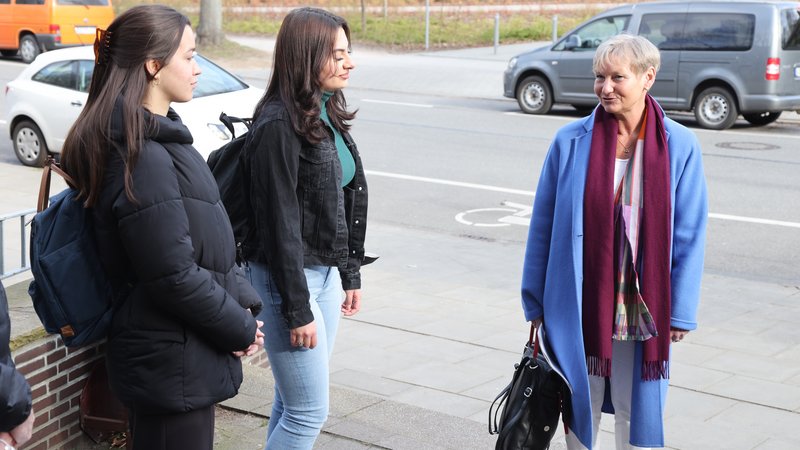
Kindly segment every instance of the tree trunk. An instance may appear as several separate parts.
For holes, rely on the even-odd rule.
[[[200,5],[199,24],[197,30],[197,40],[199,45],[218,45],[222,43],[224,39],[224,34],[222,30],[222,0],[201,0]]]
[[[365,16],[366,11],[365,4],[365,0],[361,0],[361,26],[362,32],[366,31],[366,14]]]

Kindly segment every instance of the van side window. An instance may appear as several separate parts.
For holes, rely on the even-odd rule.
[[[10,0],[0,0],[0,5],[3,4],[10,4]]]
[[[755,22],[755,16],[750,14],[710,13],[693,13],[689,14],[653,14],[643,15],[640,29],[659,30],[643,36],[647,38],[661,50],[691,50],[740,51],[749,50],[753,45]]]
[[[639,34],[648,39],[661,50],[679,50],[683,44],[683,29],[686,19],[686,13],[669,13],[665,14],[647,14],[642,16],[639,30]]]
[[[684,31],[685,39],[684,50],[706,50],[739,51],[749,50],[753,43],[755,23],[755,16],[751,14],[699,13],[687,15],[688,20]]]
[[[555,51],[594,51],[601,43],[609,38],[622,32],[626,29],[630,19],[630,15],[606,17],[591,22],[573,32],[565,38],[560,41],[553,49]]]
[[[781,11],[782,31],[782,48],[785,50],[800,50],[800,11],[797,9],[785,9]]]
[[[76,81],[74,66],[75,66],[74,61],[63,61],[48,65],[34,75],[33,74],[32,80],[47,84],[75,90],[78,88]]]
[[[19,5],[43,5],[45,2],[45,0],[16,0],[16,4]]]

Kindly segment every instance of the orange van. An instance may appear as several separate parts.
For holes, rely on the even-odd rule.
[[[110,0],[0,0],[0,52],[4,56],[15,56],[18,52],[24,62],[30,63],[40,52],[65,47],[92,44],[94,40],[96,27],[106,28],[115,17]]]

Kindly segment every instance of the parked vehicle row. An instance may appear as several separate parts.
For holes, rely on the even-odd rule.
[[[621,33],[640,34],[660,48],[662,64],[651,93],[666,110],[693,111],[699,126],[711,129],[726,129],[733,125],[739,114],[754,125],[765,125],[776,121],[782,111],[800,110],[800,2],[732,1],[671,1],[633,4],[614,8],[596,16],[567,34],[554,44],[515,56],[510,60],[504,75],[504,96],[516,99],[524,113],[546,114],[555,103],[568,103],[580,110],[593,108],[597,102],[593,89],[592,61],[596,48],[609,37]]]

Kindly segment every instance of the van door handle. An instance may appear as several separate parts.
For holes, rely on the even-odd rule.
[[[82,107],[83,105],[83,103],[79,100],[75,100],[70,103],[71,106]]]

